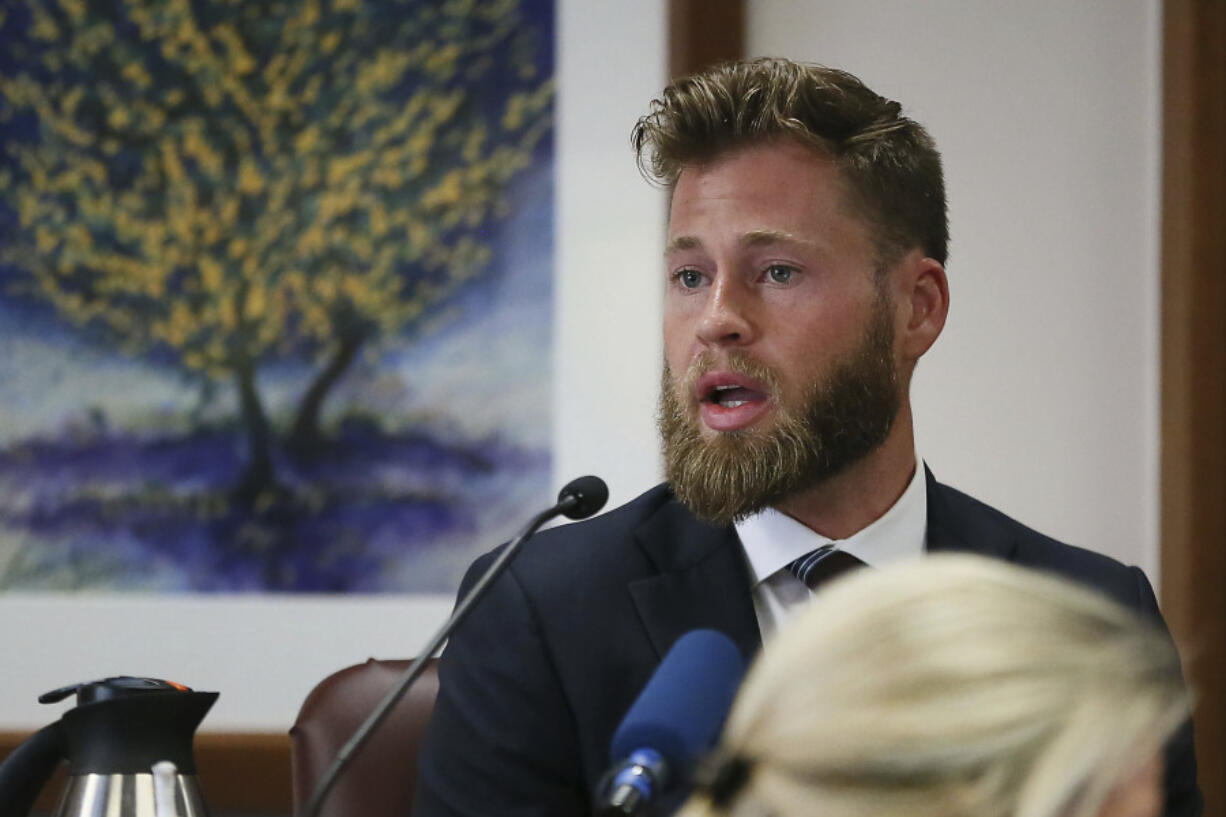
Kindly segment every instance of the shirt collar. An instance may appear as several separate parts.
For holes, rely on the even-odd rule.
[[[927,497],[923,463],[917,456],[917,467],[907,487],[897,501],[879,518],[863,529],[838,543],[840,548],[873,566],[882,566],[922,555],[925,547],[927,516]],[[778,510],[768,508],[737,523],[735,527],[748,561],[752,582],[756,585],[803,555],[832,541]]]

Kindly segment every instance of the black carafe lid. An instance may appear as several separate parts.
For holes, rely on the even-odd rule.
[[[154,679],[122,676],[60,688],[40,696],[40,702],[49,703],[60,701],[76,693],[78,705],[64,714],[61,720],[70,775],[149,773],[153,764],[165,760],[173,762],[181,774],[195,774],[192,741],[196,729],[217,698],[219,693],[194,691],[180,684]]]

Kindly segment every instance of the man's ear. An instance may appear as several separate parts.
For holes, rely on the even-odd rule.
[[[924,255],[916,249],[900,262],[897,274],[899,320],[897,337],[899,352],[904,360],[914,363],[930,348],[942,331],[948,314],[949,302],[948,282],[943,265],[934,259]]]

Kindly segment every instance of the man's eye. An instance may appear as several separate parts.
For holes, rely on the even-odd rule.
[[[767,270],[766,276],[772,283],[783,284],[789,283],[793,277],[795,269],[791,267],[783,265],[772,265]]]
[[[678,283],[684,288],[691,289],[696,288],[701,285],[702,279],[702,274],[696,270],[692,269],[684,269],[675,273],[674,276]]]

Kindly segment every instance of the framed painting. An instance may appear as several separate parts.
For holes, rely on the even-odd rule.
[[[475,554],[510,535],[524,504],[540,504],[550,481],[552,302],[554,11],[551,0],[316,0],[258,3],[229,0],[19,0],[0,11],[0,431],[0,592],[146,593],[446,593]]]

